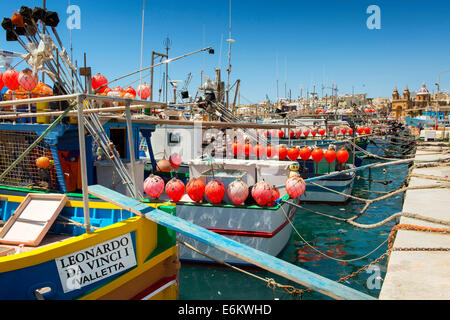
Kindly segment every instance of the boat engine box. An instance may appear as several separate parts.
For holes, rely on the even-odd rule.
[[[127,196],[132,197],[126,186],[122,181],[120,177],[109,160],[102,160],[94,162],[96,170],[97,183],[110,189],[118,192]],[[136,180],[137,185],[137,189],[139,193],[144,194],[143,186],[144,176],[144,161],[140,160],[135,162]],[[123,163],[130,177],[132,178],[131,164],[129,160],[122,160]]]

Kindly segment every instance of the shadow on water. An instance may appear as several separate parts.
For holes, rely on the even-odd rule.
[[[386,240],[391,230],[396,223],[394,220],[376,229],[359,229],[342,222],[308,212],[304,210],[299,210],[296,215],[294,221],[295,228],[308,243],[321,252],[338,260],[333,260],[319,253],[301,240],[294,230],[290,241],[278,257],[305,269],[330,279],[337,280],[358,270],[386,252],[387,244],[363,259],[348,262],[340,260],[354,259],[364,256],[373,250]],[[288,300],[295,298],[281,289],[273,290],[267,287],[265,282],[224,266],[182,263],[180,274],[180,299],[185,300],[211,299],[216,300],[226,299],[235,300],[246,299],[253,300],[269,300],[273,299]],[[387,263],[386,259],[367,272],[363,272],[342,283],[374,297],[378,297],[386,271]],[[353,194],[363,198],[376,198],[383,195],[382,193],[372,193],[365,190],[381,192],[386,192],[398,189],[406,179],[406,173],[392,183],[384,184],[369,181],[369,170],[359,171],[360,180],[355,179]],[[356,221],[366,224],[374,223],[402,210],[403,196],[400,194],[386,200],[374,204]],[[364,203],[352,200],[342,206],[313,204],[303,204],[306,208],[340,217],[347,218],[352,216],[363,208]],[[373,169],[370,176],[374,180],[389,180],[398,176],[409,167],[403,164],[390,167]],[[291,285],[302,290],[301,286],[264,270],[256,268],[244,268],[250,272],[262,278],[272,278],[280,284]],[[304,294],[303,299],[330,299],[322,294],[313,292]],[[364,165],[373,162],[373,160],[364,160]]]

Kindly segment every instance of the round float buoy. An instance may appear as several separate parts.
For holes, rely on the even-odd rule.
[[[266,155],[269,159],[274,156],[276,152],[276,148],[274,146],[270,145],[268,145],[266,149]]]
[[[297,176],[293,176],[289,178],[288,178],[285,185],[286,191],[290,197],[290,198],[294,199],[300,196],[304,193],[306,186],[304,181],[301,177]]]
[[[249,193],[247,184],[246,184],[241,180],[235,180],[229,184],[227,190],[227,194],[230,199],[235,205],[239,205],[243,203],[247,198]]]
[[[237,142],[234,142],[232,146],[232,149],[233,153],[235,156],[239,155],[242,151],[242,147],[241,143]]]
[[[364,133],[369,134],[371,132],[371,128],[367,126],[364,128]]]
[[[225,195],[226,190],[224,185],[221,181],[217,180],[212,180],[207,183],[205,190],[205,194],[208,199],[209,200],[213,203],[215,204],[220,203],[223,199]]]
[[[295,134],[295,132],[291,130],[289,130],[289,136],[291,139],[294,138]]]
[[[324,156],[327,162],[330,163],[334,162],[336,158],[336,153],[333,149],[329,149],[325,151]]]
[[[254,153],[258,159],[263,158],[265,154],[265,150],[264,146],[263,146],[258,143],[255,147],[254,149]]]
[[[144,190],[146,194],[153,198],[158,199],[163,192],[164,190],[165,184],[164,186],[164,181],[161,177],[152,174],[145,179],[144,184]]]
[[[346,129],[345,127],[341,129],[341,133],[345,136],[345,135],[347,132],[347,127]]]
[[[278,198],[280,198],[280,194],[278,190],[275,186],[272,186],[271,189],[271,198],[267,204],[268,207],[271,207],[275,205]]]
[[[156,167],[157,165],[157,170],[163,172],[170,172],[172,168],[170,162],[164,158],[157,162]]]
[[[247,143],[244,146],[244,153],[246,157],[248,157],[252,155],[253,153],[253,146],[251,144]]]
[[[325,129],[321,128],[318,130],[318,132],[321,136],[325,135],[326,131]]]
[[[137,93],[140,97],[142,100],[146,100],[151,94],[151,86],[145,82],[142,82],[137,88]]]
[[[167,195],[172,201],[176,202],[180,200],[183,196],[185,192],[185,187],[182,181],[174,177],[166,183],[165,191]]]
[[[174,169],[178,168],[182,161],[182,160],[181,156],[177,153],[173,153],[169,158],[169,161],[173,169],[174,167]]]
[[[10,69],[3,73],[2,80],[5,86],[9,89],[13,91],[19,89],[20,85],[18,81],[19,74],[20,73],[13,69]]]
[[[284,136],[284,131],[283,130],[279,130],[278,132],[278,136],[279,138],[283,138]]]
[[[313,159],[315,162],[319,162],[323,159],[324,153],[322,149],[318,147],[311,152],[311,155]]]
[[[278,150],[278,154],[279,160],[283,160],[285,159],[287,155],[287,150],[288,152],[287,148],[283,145],[279,146]]]
[[[108,83],[107,78],[102,75],[99,73],[97,73],[91,80],[92,87],[94,91],[97,91],[97,93],[104,93],[104,92],[107,87],[106,85],[104,84]],[[99,88],[103,85],[105,85],[101,88]],[[98,91],[96,90],[99,89]]]
[[[266,182],[262,181],[260,181],[253,186],[251,193],[253,198],[257,203],[259,206],[263,206],[267,204],[270,200],[272,195],[271,187]]]
[[[314,138],[315,137],[317,133],[317,129],[313,128],[315,129],[311,130],[311,134]]]
[[[37,74],[31,70],[27,68],[19,73],[18,80],[19,83],[22,88],[27,91],[30,92],[36,87],[39,82],[39,79]]]
[[[299,152],[298,148],[294,147],[292,147],[287,151],[287,155],[290,160],[293,161],[297,160],[298,156],[299,156]]]
[[[45,169],[49,168],[50,163],[49,158],[45,157],[41,157],[37,159],[36,160],[36,164],[38,168]]]
[[[311,154],[311,149],[308,147],[306,146],[302,148],[299,151],[299,156],[300,156],[302,160],[308,160],[310,158]]]
[[[354,130],[351,128],[349,128],[348,131],[349,135],[353,136],[353,134]]]
[[[205,186],[202,180],[201,180],[197,178],[194,178],[190,180],[186,186],[186,192],[191,199],[196,202],[200,202],[202,199],[205,192]]]
[[[336,159],[337,157],[338,162],[343,163],[347,161],[349,157],[349,154],[347,150],[343,147],[343,148],[339,150],[336,154]]]
[[[301,129],[297,129],[295,132],[295,136],[298,138],[300,138],[302,134],[302,130]]]
[[[359,128],[358,126],[356,130],[358,134],[362,134],[364,131],[364,129],[363,128],[359,126]]]

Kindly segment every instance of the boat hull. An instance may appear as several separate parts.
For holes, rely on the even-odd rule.
[[[273,208],[264,208],[256,206],[246,207],[199,205],[177,205],[177,216],[198,225],[271,255],[276,256],[281,252],[288,242],[292,233],[292,227],[289,222],[294,218],[297,208],[282,203]],[[186,242],[203,253],[220,261],[215,261],[184,246],[180,246],[180,260],[194,262],[218,262],[223,261],[231,264],[240,265],[248,265],[248,263],[236,257],[230,255],[224,252],[177,233],[177,239]]]

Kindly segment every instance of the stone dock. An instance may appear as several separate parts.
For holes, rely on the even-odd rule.
[[[386,275],[380,292],[379,299],[390,300],[431,300],[450,299],[450,234],[407,230],[399,229],[397,233],[389,260]],[[440,188],[436,189],[428,189],[406,190],[402,212],[417,214],[432,219],[433,222],[402,216],[399,223],[404,224],[445,229],[450,229],[450,188]],[[438,184],[450,184],[450,162],[437,167],[414,168],[411,173],[409,186],[414,186]],[[425,160],[431,160],[450,159],[450,152],[449,143],[419,142],[415,158],[415,163],[420,163]],[[449,251],[441,250],[434,251],[430,250],[395,251],[395,248],[448,248]],[[439,177],[439,180],[433,180],[432,177]]]

